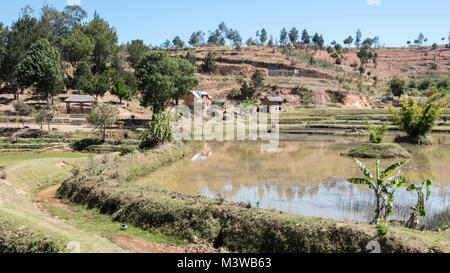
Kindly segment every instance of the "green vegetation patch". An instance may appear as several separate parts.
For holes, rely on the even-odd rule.
[[[348,152],[343,155],[359,158],[375,158],[379,155],[382,158],[410,158],[412,155],[404,148],[398,144],[394,143],[379,143],[381,144],[373,143],[362,143],[353,148]]]
[[[106,144],[102,145],[93,145],[86,148],[85,150],[89,152],[99,153],[112,152],[119,152],[123,155],[126,154],[131,153],[138,149],[138,145],[109,145]]]

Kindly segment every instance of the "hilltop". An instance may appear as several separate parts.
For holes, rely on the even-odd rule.
[[[349,106],[367,107],[366,101],[385,94],[388,88],[388,83],[394,75],[407,80],[412,78],[421,79],[428,77],[439,78],[449,76],[450,66],[450,49],[445,47],[434,48],[430,47],[390,48],[376,48],[371,50],[378,54],[377,64],[369,63],[365,65],[365,74],[358,72],[359,62],[357,55],[359,49],[344,49],[341,55],[343,57],[340,65],[335,64],[335,60],[327,50],[301,49],[285,49],[277,47],[272,48],[257,46],[251,46],[237,50],[233,47],[208,47],[192,49],[197,59],[197,64],[200,73],[203,60],[208,52],[212,52],[216,55],[217,69],[212,74],[202,73],[197,74],[200,80],[199,89],[208,91],[212,96],[220,98],[227,98],[233,88],[239,89],[242,81],[248,79],[256,70],[260,70],[265,77],[265,89],[259,93],[259,99],[269,94],[278,95],[286,99],[288,104],[302,104],[302,90],[311,90],[314,94],[314,105],[321,106],[340,102]],[[173,51],[172,55],[183,55],[185,52]],[[314,64],[310,63],[311,56],[314,60]],[[355,62],[358,66],[354,67]]]

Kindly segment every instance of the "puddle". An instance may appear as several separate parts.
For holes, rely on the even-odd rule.
[[[123,235],[117,235],[114,241],[118,245],[123,248],[128,249],[132,252],[135,253],[166,253],[161,249],[156,247],[152,244],[147,242],[137,240],[127,236]]]
[[[42,191],[38,193],[38,197],[45,201],[52,206],[61,209],[65,210],[72,214],[75,214],[70,206],[62,202],[62,201],[55,197],[55,194],[57,190],[61,185],[59,184],[57,185],[51,186]]]
[[[125,235],[119,234],[115,237],[114,241],[117,245],[121,247],[129,250],[134,253],[214,253],[219,251],[211,245],[201,244],[193,244],[185,246],[181,245],[168,244],[152,243],[132,238]]]

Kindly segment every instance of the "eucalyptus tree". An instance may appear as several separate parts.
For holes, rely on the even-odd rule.
[[[286,29],[287,28],[283,28],[280,33],[280,44],[281,46],[285,46],[287,44],[288,40],[288,33]]]

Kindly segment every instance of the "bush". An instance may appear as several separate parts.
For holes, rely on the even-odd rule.
[[[156,115],[155,114],[153,120],[149,124],[150,128],[142,133],[140,137],[141,141],[140,149],[148,149],[153,148],[160,143],[169,142],[173,141],[172,122],[172,117],[168,114],[160,113]]]
[[[108,152],[120,152],[121,155],[125,155],[131,153],[133,153],[138,147],[135,145],[94,145],[87,147],[85,150],[92,152],[97,152],[101,153]]]
[[[258,88],[262,86],[264,82],[264,78],[260,70],[256,70],[253,74],[251,78],[252,83],[254,88]]]
[[[88,139],[83,139],[75,141],[70,144],[71,148],[75,150],[76,151],[83,151],[87,149],[87,148],[91,146],[100,145],[104,143],[104,141],[99,139],[95,139],[87,138]]]
[[[215,56],[212,52],[208,52],[203,62],[202,69],[204,72],[212,74],[217,68],[217,64],[215,60]]]
[[[426,90],[428,89],[432,86],[432,82],[431,79],[427,78],[425,79],[419,84],[418,89],[424,91],[422,90]]]
[[[443,112],[447,105],[444,99],[437,101],[438,93],[428,99],[424,104],[418,104],[412,97],[408,100],[404,96],[400,104],[402,109],[397,110],[390,106],[391,118],[393,122],[408,134],[408,136],[414,139],[425,138],[431,132],[437,121]]]
[[[385,135],[389,128],[389,127],[388,123],[384,123],[380,126],[377,126],[365,119],[365,123],[369,132],[369,137],[370,143],[381,143],[384,139]]]
[[[113,125],[117,122],[119,116],[119,112],[118,108],[107,104],[102,104],[98,105],[95,105],[86,120],[97,129],[99,130],[102,140],[105,140],[106,136],[106,129]]]
[[[397,77],[394,77],[390,82],[390,87],[389,91],[395,96],[399,96],[403,95],[406,90],[406,84],[405,80],[403,80]]]

